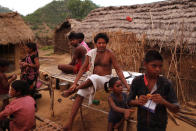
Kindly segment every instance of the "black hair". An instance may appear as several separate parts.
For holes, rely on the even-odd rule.
[[[147,52],[144,59],[145,62],[148,63],[152,61],[158,60],[163,61],[163,59],[161,55],[158,51],[154,50],[151,50]]]
[[[20,92],[21,94],[21,96],[29,95],[30,94],[29,89],[30,86],[29,85],[26,81],[22,80],[16,80],[12,83],[11,87],[17,92]]]
[[[25,44],[28,48],[32,49],[32,51],[37,51],[37,48],[36,43],[31,42],[27,42],[29,43]]]
[[[113,87],[117,80],[118,82],[119,78],[117,77],[112,77],[109,81],[104,84],[104,90],[108,93],[109,92],[109,88],[113,88]]]
[[[99,38],[103,38],[107,44],[109,41],[109,40],[108,36],[104,33],[99,33],[94,37],[94,41],[96,44]]]
[[[78,33],[77,34],[77,38],[82,40],[83,41],[85,36],[84,35],[84,34],[80,32]]]
[[[68,34],[68,38],[69,40],[76,39],[77,39],[77,33],[73,32],[70,32],[69,36]]]
[[[0,59],[0,67],[4,67],[9,66],[10,62],[6,60],[2,59]]]

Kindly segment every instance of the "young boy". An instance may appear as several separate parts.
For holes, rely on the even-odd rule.
[[[10,129],[10,131],[30,131],[34,126],[35,128],[35,100],[30,96],[29,91],[29,86],[27,82],[23,80],[16,80],[11,84],[12,89],[10,93],[11,97],[16,97],[15,99],[11,101],[11,103],[6,106],[4,110],[0,112],[0,120],[4,121],[4,124],[1,128],[5,129],[6,128]],[[5,118],[9,116],[10,116],[9,120]]]
[[[84,38],[84,34],[80,32],[78,34],[77,32],[77,37],[79,40],[80,45],[84,46],[87,51],[87,52],[91,50],[87,44],[85,43]]]
[[[78,34],[74,32],[71,32],[68,37],[70,41],[71,47],[72,45],[75,49],[74,50],[72,59],[70,63],[68,64],[62,64],[58,65],[58,69],[64,72],[65,73],[72,73],[77,74],[81,67],[84,61],[86,53],[87,53],[87,49],[84,46],[80,45],[79,39],[78,38]]]
[[[137,126],[137,130],[140,131],[165,131],[166,129],[167,121],[168,117],[167,116],[167,112],[166,108],[173,112],[178,112],[179,108],[177,101],[177,98],[170,82],[170,81],[160,75],[161,73],[163,63],[163,59],[161,55],[157,51],[151,50],[152,51],[148,51],[145,57],[144,61],[144,65],[146,69],[146,71],[145,75],[139,76],[134,79],[132,83],[130,92],[129,97],[129,104],[131,105],[138,106],[137,119],[138,121]],[[138,95],[138,99],[134,99],[137,97]]]

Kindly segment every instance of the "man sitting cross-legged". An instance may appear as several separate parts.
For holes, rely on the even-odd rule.
[[[117,74],[127,89],[129,89],[129,85],[128,85],[120,68],[113,53],[109,50],[106,48],[107,44],[109,41],[109,39],[107,35],[103,33],[100,33],[95,36],[94,41],[96,45],[97,48],[93,49],[88,52],[83,65],[82,66],[79,72],[76,77],[74,82],[70,89],[66,91],[64,91],[62,95],[65,97],[67,97],[73,93],[77,91],[77,96],[73,104],[71,114],[69,118],[68,122],[64,128],[64,130],[71,130],[74,119],[78,111],[78,110],[82,103],[84,98],[89,97],[89,102],[91,103],[93,99],[94,93],[95,95],[96,90],[104,87],[104,83],[108,81],[111,77],[112,70],[112,66],[113,66],[117,73]],[[77,85],[78,81],[90,65],[90,72],[92,73],[84,82],[79,85]]]

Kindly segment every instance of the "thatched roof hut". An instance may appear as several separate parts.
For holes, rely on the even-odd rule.
[[[168,47],[175,46],[170,43],[177,40],[180,42],[186,43],[188,48],[192,52],[196,52],[196,0],[168,0],[164,1],[147,4],[127,6],[113,7],[107,7],[99,8],[94,10],[82,21],[80,25],[75,26],[72,30],[77,31],[84,32],[87,42],[92,40],[92,34],[102,31],[111,32],[117,31],[128,32],[136,33],[138,37],[139,36],[146,33],[146,38],[151,41],[151,45],[156,45]],[[127,16],[131,16],[132,20],[131,22],[126,19]]]
[[[23,43],[27,41],[32,41],[34,39],[34,35],[32,31],[25,23],[21,17],[18,13],[5,13],[0,14],[0,43],[1,45],[14,44]]]
[[[19,14],[14,12],[15,13],[4,13],[0,14],[0,54],[1,58],[8,59],[14,65],[13,68],[14,69],[18,68],[18,62],[21,56],[21,53],[19,52],[24,51],[21,49],[21,45],[24,44],[29,41],[33,41],[34,39],[34,35],[32,31],[25,23]]]
[[[174,81],[178,98],[183,98],[183,99],[196,101],[195,89],[196,81],[196,56],[195,58],[196,50],[196,0],[165,0],[167,1],[156,2],[148,4],[114,7],[108,7],[98,8],[90,12],[87,17],[79,23],[72,27],[70,31],[83,32],[85,35],[85,42],[92,42],[94,35],[100,32],[105,32],[109,35],[110,39],[108,47],[115,52],[117,59],[123,70],[139,71],[141,66],[144,54],[148,49],[156,48],[160,51],[164,58],[164,69],[163,74]],[[131,16],[132,20],[126,18]]]
[[[55,43],[54,52],[57,53],[61,53],[70,52],[70,47],[68,43],[69,43],[69,41],[66,34],[68,34],[68,32],[70,32],[72,28],[73,28],[77,25],[80,25],[80,22],[76,20],[72,19],[67,19],[55,29],[55,39],[54,37],[55,41],[54,39]]]
[[[107,32],[110,38],[109,47],[111,49],[115,52],[117,59],[121,65],[124,70],[139,71],[144,54],[146,50],[154,48],[159,49],[165,60],[164,63],[164,73],[168,78],[173,79],[175,84],[178,97],[183,99],[196,101],[195,93],[196,75],[196,56],[195,58],[196,50],[196,0],[165,0],[167,1],[156,2],[148,4],[114,7],[108,7],[98,8],[94,10],[79,24],[73,27],[71,31],[77,31],[85,33],[86,42],[92,41],[95,34],[99,32]],[[127,16],[131,17],[133,20],[127,19]]]

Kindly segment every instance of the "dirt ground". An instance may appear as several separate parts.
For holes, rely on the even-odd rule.
[[[42,117],[48,119],[49,119],[60,125],[64,125],[69,117],[72,105],[73,102],[68,98],[64,98],[59,94],[61,94],[60,90],[55,90],[54,111],[54,117],[51,117],[50,110],[50,103],[49,92],[47,91],[41,91],[42,97],[42,98],[37,100],[38,109],[37,114]],[[81,130],[90,131],[103,131],[107,129],[107,115],[103,113],[91,110],[92,109],[83,108],[84,120],[86,128],[87,129],[84,129],[82,123],[80,115],[79,116],[80,113],[77,114],[73,127],[73,131],[83,131]],[[60,63],[68,63],[70,60],[70,55],[68,54],[60,55],[54,54],[53,55],[52,50],[41,50],[39,51],[41,67],[42,68],[52,65],[56,65]],[[192,126],[185,123],[180,120],[176,119],[180,126],[176,126],[169,118],[168,126],[167,127],[167,131],[195,131],[196,129]],[[98,91],[95,98],[96,99],[100,100],[100,105],[92,105],[92,106],[105,111],[108,111],[107,97],[108,93],[107,95],[104,91]],[[132,122],[133,130],[131,131],[136,131],[136,124]],[[38,126],[43,123],[36,120]],[[58,102],[59,97],[63,101],[59,102]]]

